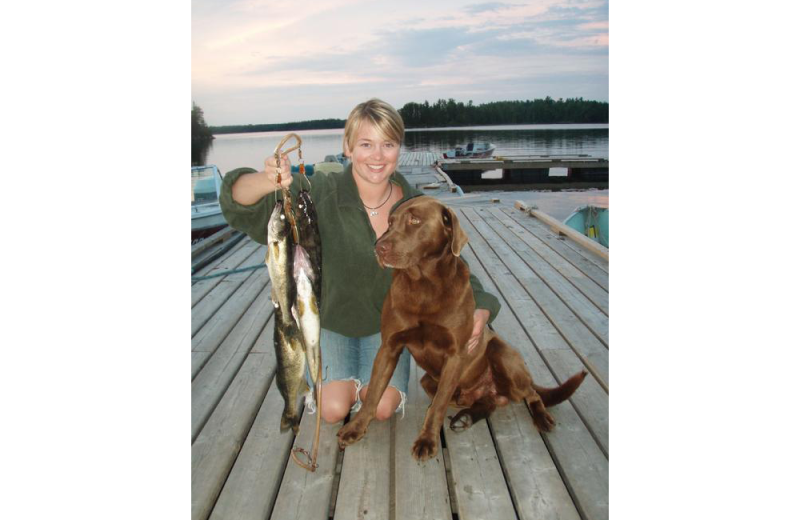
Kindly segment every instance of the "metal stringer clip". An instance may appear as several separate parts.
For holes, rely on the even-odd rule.
[[[321,427],[321,417],[322,413],[321,406],[322,394],[321,396],[322,376],[322,369],[321,364],[318,368],[318,374],[317,381],[315,385],[317,406],[317,418],[314,439],[311,453],[304,449],[299,447],[294,448],[291,452],[291,456],[295,463],[307,470],[313,473],[318,468],[317,459],[319,447],[319,442]],[[307,462],[300,459],[299,454],[303,455]]]
[[[274,155],[277,167],[277,177],[276,181],[280,187],[283,172],[280,167],[281,161],[281,157],[287,155],[292,151],[297,150],[302,163],[302,153],[300,149],[302,142],[301,138],[295,133],[289,133],[279,142],[274,151]],[[281,190],[283,193],[283,199],[284,211],[289,222],[295,244],[299,243],[299,238],[289,189],[281,186]],[[280,148],[292,137],[296,138],[297,144],[283,152]],[[304,174],[304,165],[300,170]],[[291,171],[286,173],[291,176]]]

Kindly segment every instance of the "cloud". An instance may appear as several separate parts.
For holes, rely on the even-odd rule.
[[[292,120],[334,116],[329,113],[347,113],[357,101],[376,95],[396,103],[454,97],[461,100],[474,95],[475,102],[539,96],[572,97],[591,89],[591,78],[602,84],[594,88],[596,99],[607,99],[608,55],[608,1],[543,0],[512,2],[479,2],[465,5],[455,0],[434,2],[407,1],[401,9],[382,2],[355,0],[288,1],[246,0],[223,2],[216,0],[192,0],[192,93],[211,124],[279,122],[294,113]],[[260,110],[238,107],[246,102]],[[248,114],[248,120],[229,119]]]

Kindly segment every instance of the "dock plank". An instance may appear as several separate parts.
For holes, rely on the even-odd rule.
[[[502,264],[514,276],[541,311],[591,372],[600,377],[603,387],[608,388],[609,378],[609,354],[607,344],[602,339],[608,335],[608,317],[599,312],[597,308],[592,309],[601,316],[594,320],[587,320],[585,309],[583,314],[578,314],[575,309],[583,309],[591,305],[582,295],[569,291],[559,293],[554,291],[562,289],[566,283],[559,274],[539,264],[534,267],[525,261],[526,245],[516,243],[513,248],[494,232],[506,233],[504,229],[497,224],[478,220],[466,213],[470,223],[475,224],[477,230],[487,244],[476,243],[476,251],[481,251],[487,254],[487,258],[491,257],[485,244],[493,250]],[[546,272],[536,271],[543,268]],[[575,302],[576,298],[584,301]]]
[[[269,276],[252,275],[237,288],[236,295],[225,301],[191,339],[191,350],[195,352],[214,352],[243,316],[246,316],[253,305],[264,306],[263,293],[270,294]]]
[[[247,238],[245,238],[224,256],[216,261],[197,272],[194,276],[205,276],[246,266],[250,264],[244,264],[253,254],[257,249],[265,247]],[[224,276],[217,277],[198,281],[193,283],[191,291],[192,303],[192,308],[196,305],[223,280]]]
[[[514,507],[486,420],[480,421],[464,431],[456,433],[449,428],[449,420],[446,418],[444,432],[449,454],[454,488],[457,499],[458,516],[459,520],[474,520],[494,518],[511,519],[517,518]],[[458,410],[452,407],[448,407],[447,417],[453,416]]]
[[[560,383],[584,369],[589,369],[590,375],[571,399],[577,410],[587,421],[587,425],[598,439],[605,455],[608,451],[608,394],[595,375],[596,366],[586,364],[586,359],[578,356],[528,293],[512,275],[503,275],[506,270],[499,257],[487,247],[481,236],[467,222],[466,226],[470,239],[470,247],[480,259],[473,259],[470,250],[464,253],[472,270],[485,281],[484,287],[505,302],[502,308],[509,310],[515,320],[509,327],[518,327],[530,340],[522,336],[516,341],[508,335],[506,328],[495,327],[498,333],[524,356],[527,363],[530,358],[525,354],[530,354],[542,360]],[[531,341],[535,348],[527,348]]]
[[[422,463],[417,462],[411,455],[411,448],[421,429],[430,401],[419,382],[424,373],[416,364],[412,357],[405,415],[402,419],[396,420],[394,451],[396,488],[395,492],[396,518],[407,520],[451,520],[452,516],[443,453],[441,449],[434,458]]]
[[[232,248],[228,250],[221,256],[212,261],[195,272],[192,276],[204,276],[208,274],[216,267],[227,260],[232,256],[241,250],[240,249],[252,241],[246,237],[241,240],[237,241]],[[200,281],[192,281],[192,288],[194,288],[196,284],[200,283]],[[224,245],[214,246],[216,247],[223,247]],[[193,302],[193,304],[197,302]]]
[[[255,342],[264,340],[264,336],[272,337],[273,332],[272,307],[271,303],[262,301],[270,299],[268,292],[262,292],[258,302],[248,309],[247,314],[238,324],[205,365],[192,382],[191,391],[191,434],[193,442],[240,369]]]
[[[608,261],[590,253],[554,233],[540,221],[524,213],[509,208],[502,210],[550,249],[579,270],[606,290],[609,290]],[[555,263],[560,263],[559,259],[552,257],[546,249],[538,249],[535,243],[528,243],[532,248],[546,258],[552,258]]]
[[[278,493],[294,437],[290,428],[285,432],[280,432],[280,417],[285,406],[274,377],[253,425],[248,434],[241,451],[226,481],[210,517],[211,520],[261,520],[268,518]]]
[[[607,450],[603,450],[572,404],[586,388],[593,379],[590,375],[570,400],[548,409],[557,422],[555,431],[541,435],[583,520],[602,520],[608,518],[608,490],[609,486]],[[528,325],[523,326],[511,310],[509,301],[495,286],[492,278],[488,276],[468,244],[462,252],[479,278],[484,281],[484,287],[500,298],[503,305],[493,325],[506,341],[519,351],[538,385],[551,387],[558,383],[527,335]]]
[[[243,443],[263,402],[275,371],[275,359],[266,354],[249,354],[244,364],[192,446],[191,519],[196,520],[204,520],[208,518],[236,459]]]
[[[462,212],[482,236],[489,248],[496,252],[499,259],[506,265],[548,316],[552,323],[561,331],[581,330],[581,324],[588,328],[604,345],[608,346],[608,315],[604,313],[573,286],[565,281],[562,275],[547,269],[541,262],[535,265],[542,270],[538,271],[528,264],[524,256],[527,246],[515,242],[513,248],[504,241],[498,230],[506,231],[501,224],[491,221],[491,214],[488,221],[483,219],[478,211],[465,208]]]
[[[520,520],[579,520],[580,516],[575,506],[541,435],[535,427],[526,406],[520,403],[513,403],[498,409],[488,418],[496,445],[500,463],[507,477],[507,484]]]
[[[330,503],[334,485],[337,457],[339,451],[336,434],[343,423],[329,424],[322,421],[317,462],[319,466],[313,473],[302,468],[290,459],[286,462],[286,468],[281,485],[279,494],[270,518],[274,520],[328,520]],[[304,413],[301,421],[300,430],[293,447],[300,447],[310,452],[312,448],[317,416]],[[278,419],[279,415],[273,418]]]
[[[608,297],[608,290],[602,287],[571,264],[563,262],[562,258],[556,256],[549,248],[542,252],[550,257],[550,261],[532,248],[529,242],[539,243],[538,239],[534,238],[509,216],[498,208],[488,208],[477,211],[482,217],[484,212],[490,214],[493,218],[484,218],[508,244],[520,244],[515,249],[536,272],[544,279],[553,281],[552,289],[556,292],[566,296],[570,293],[568,285],[565,290],[560,287],[566,281],[574,287],[588,300],[608,316],[609,312]]]
[[[334,520],[388,520],[390,516],[390,491],[391,423],[397,419],[393,418],[385,421],[372,421],[365,436],[355,444],[348,446],[345,450],[337,499]]]
[[[223,277],[217,286],[213,289],[192,308],[191,325],[191,333],[193,337],[230,298],[249,277],[256,277],[263,281],[265,274],[260,270],[242,272],[234,273]],[[257,249],[245,260],[244,265],[253,265],[263,260],[263,249]]]
[[[342,424],[322,424],[319,469],[313,474],[297,466],[288,456],[292,444],[310,449],[316,415],[304,414],[297,439],[290,431],[280,435],[278,423],[283,403],[274,383],[275,357],[272,342],[272,308],[266,269],[221,277],[202,289],[193,284],[192,423],[192,519],[306,518],[324,520],[330,518],[432,519],[479,518],[602,520],[608,517],[608,348],[578,317],[577,302],[607,316],[608,265],[552,231],[540,221],[501,204],[490,204],[485,196],[454,202],[471,241],[462,253],[487,290],[498,296],[503,306],[493,326],[521,355],[539,385],[552,386],[586,365],[592,374],[570,400],[549,409],[558,424],[552,433],[539,434],[524,404],[513,404],[499,409],[488,419],[459,434],[445,428],[443,446],[436,458],[420,464],[411,457],[410,448],[419,432],[430,399],[418,385],[422,373],[413,361],[405,416],[371,423],[367,436],[340,455],[335,435]],[[252,254],[262,246],[247,238],[197,273],[230,268],[235,254],[238,267],[264,262]],[[431,182],[435,171],[422,163],[430,158],[417,152],[405,158],[404,168],[416,183]],[[598,333],[607,334],[607,322],[600,324]],[[194,328],[202,316],[206,321]]]

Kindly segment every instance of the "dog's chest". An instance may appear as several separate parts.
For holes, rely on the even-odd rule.
[[[393,311],[409,318],[426,318],[435,320],[439,317],[446,317],[455,313],[465,312],[470,313],[474,310],[474,301],[468,281],[456,280],[438,280],[434,281],[420,280],[412,280],[406,277],[400,277],[393,280],[392,293],[392,302]]]
[[[412,293],[407,296],[393,302],[395,311],[400,314],[411,319],[428,318],[436,315],[442,311],[443,307],[443,300],[430,295],[417,293]],[[448,299],[446,301],[452,301]]]

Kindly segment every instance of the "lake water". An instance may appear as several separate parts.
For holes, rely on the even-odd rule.
[[[495,155],[534,154],[560,155],[565,154],[586,154],[596,157],[609,158],[609,125],[518,125],[407,130],[402,149],[409,152],[430,151],[440,155],[444,151],[469,142],[488,141],[496,146]],[[222,173],[241,167],[251,167],[259,170],[263,169],[264,160],[272,154],[276,146],[287,132],[283,131],[216,135],[206,159],[206,164],[216,164]],[[531,205],[535,204],[542,210],[561,220],[565,218],[578,206],[586,203],[608,205],[608,190],[565,190],[554,192],[533,189],[526,191],[498,193],[501,199],[520,200]],[[343,129],[296,131],[303,141],[302,150],[306,164],[321,162],[328,155],[334,155],[342,151]],[[290,153],[292,164],[298,164],[297,153]],[[290,140],[288,146],[293,146],[295,140]],[[484,176],[492,176],[491,171]]]

